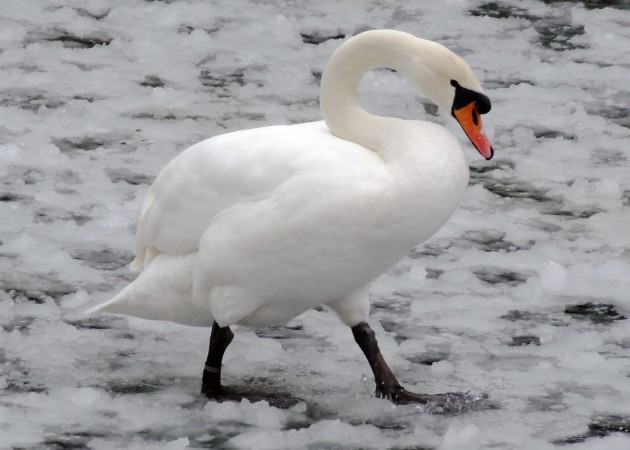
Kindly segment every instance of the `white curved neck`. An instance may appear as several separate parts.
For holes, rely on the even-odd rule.
[[[392,30],[375,30],[360,34],[347,41],[333,53],[322,75],[320,91],[320,106],[325,122],[332,133],[340,138],[351,141],[378,152],[383,150],[382,140],[384,128],[397,119],[376,116],[368,113],[357,104],[357,91],[360,80],[367,71],[382,67],[393,69],[412,80],[425,95],[442,107],[447,100],[436,87],[443,83],[444,76],[439,65],[450,62],[443,60],[455,55],[437,43],[417,38],[409,34]]]

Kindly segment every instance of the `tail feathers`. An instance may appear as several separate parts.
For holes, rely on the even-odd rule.
[[[100,313],[116,313],[116,311],[109,310],[110,305],[118,301],[117,296],[114,298],[99,304],[87,310],[83,313],[86,317],[91,317],[96,315]]]
[[[135,259],[131,262],[130,266],[130,270],[136,272],[142,269],[146,265],[147,265],[154,259],[158,257],[161,253],[157,248],[153,247],[144,247],[137,251]]]
[[[124,289],[113,298],[97,305],[89,309],[84,313],[88,316],[92,316],[100,313],[123,314],[135,316],[134,311],[130,304],[131,297],[127,294],[133,283]]]
[[[137,256],[136,256],[134,260],[130,263],[130,270],[136,272],[140,270],[144,265],[144,255],[142,254]]]
[[[124,314],[151,320],[165,320],[191,326],[212,326],[213,319],[209,309],[192,302],[192,269],[196,253],[184,255],[158,255],[140,274],[136,279],[113,298],[90,309],[85,313],[91,315],[101,313]]]

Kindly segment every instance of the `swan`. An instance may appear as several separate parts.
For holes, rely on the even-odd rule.
[[[489,160],[495,152],[483,130],[480,115],[490,111],[490,102],[472,71],[462,58],[438,43],[395,30],[372,30],[356,35],[341,45],[332,55],[321,77],[320,102],[323,121],[283,126],[270,126],[219,135],[195,144],[174,158],[159,174],[144,198],[136,235],[133,271],[143,268],[139,276],[112,299],[94,307],[88,313],[114,313],[212,328],[208,353],[202,377],[202,394],[219,401],[230,397],[221,383],[222,356],[233,338],[231,324],[260,327],[280,325],[311,308],[322,304],[331,308],[351,331],[374,373],[377,397],[385,398],[397,404],[439,402],[445,397],[412,393],[402,387],[382,357],[374,332],[368,324],[370,286],[373,280],[402,258],[409,250],[436,233],[458,206],[468,183],[469,169],[461,146],[452,134],[438,124],[371,115],[357,105],[357,87],[365,72],[380,67],[392,68],[410,79],[420,91],[441,108],[448,109],[481,155]]]

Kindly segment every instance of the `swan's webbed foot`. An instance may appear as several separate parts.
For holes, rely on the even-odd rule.
[[[381,355],[374,332],[367,323],[361,323],[351,328],[357,343],[365,355],[374,374],[376,385],[375,397],[387,399],[396,405],[415,404],[421,405],[429,412],[441,412],[452,413],[470,409],[477,401],[484,399],[464,393],[428,394],[419,394],[406,390],[401,386]]]
[[[386,386],[382,385],[376,387],[375,393],[375,397],[389,400],[393,403],[398,405],[414,403],[421,404],[425,404],[432,400],[430,395],[417,394],[409,391],[398,385],[394,387]]]
[[[220,402],[232,401],[236,402],[240,402],[245,397],[242,395],[219,386],[220,387],[208,387],[206,388],[202,387],[201,393],[209,400]]]
[[[477,395],[472,395],[467,393],[455,392],[451,392],[443,394],[420,394],[409,391],[401,387],[397,387],[388,397],[380,397],[387,398],[393,403],[397,405],[402,405],[415,404],[423,407],[426,412],[435,413],[455,413],[472,410],[481,409],[495,409],[496,405],[486,402],[487,394]],[[375,395],[379,396],[378,391]]]
[[[217,399],[221,397],[226,393],[220,381],[220,370],[208,370],[208,367],[206,367],[203,373],[202,380],[201,393],[210,399]]]
[[[376,397],[390,400],[393,403],[398,405],[411,404],[429,404],[442,405],[448,402],[452,398],[466,394],[449,393],[445,394],[420,394],[409,391],[399,385],[391,387],[389,386],[381,385],[379,389],[378,385],[375,392]]]
[[[450,394],[420,394],[409,391],[401,387],[400,387],[394,391],[389,398],[392,402],[398,405],[411,404],[423,404],[421,405],[430,404],[441,405],[447,402],[447,396]]]

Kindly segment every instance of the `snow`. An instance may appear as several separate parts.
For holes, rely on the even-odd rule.
[[[182,449],[187,448],[292,449],[309,448],[554,449],[630,449],[630,233],[629,120],[630,8],[626,1],[557,2],[532,0],[468,1],[226,1],[33,0],[0,4],[0,448]],[[492,406],[448,415],[374,399],[371,373],[349,330],[330,311],[311,310],[282,327],[263,330],[235,329],[236,338],[225,355],[224,381],[297,400],[294,406],[281,409],[266,402],[214,403],[198,395],[209,330],[130,318],[107,317],[85,320],[80,311],[110,297],[136,276],[128,270],[136,222],[144,193],[162,166],[190,144],[222,132],[268,125],[318,120],[318,78],[330,53],[347,37],[367,28],[394,28],[439,41],[465,57],[481,79],[494,108],[482,119],[497,154],[489,163],[478,156],[446,111],[437,113],[407,82],[388,70],[369,73],[361,83],[361,103],[371,112],[411,119],[423,117],[446,125],[464,144],[471,164],[471,183],[461,208],[436,236],[417,248],[373,286],[372,324],[385,357],[406,387],[428,393],[460,391],[489,396]]]

